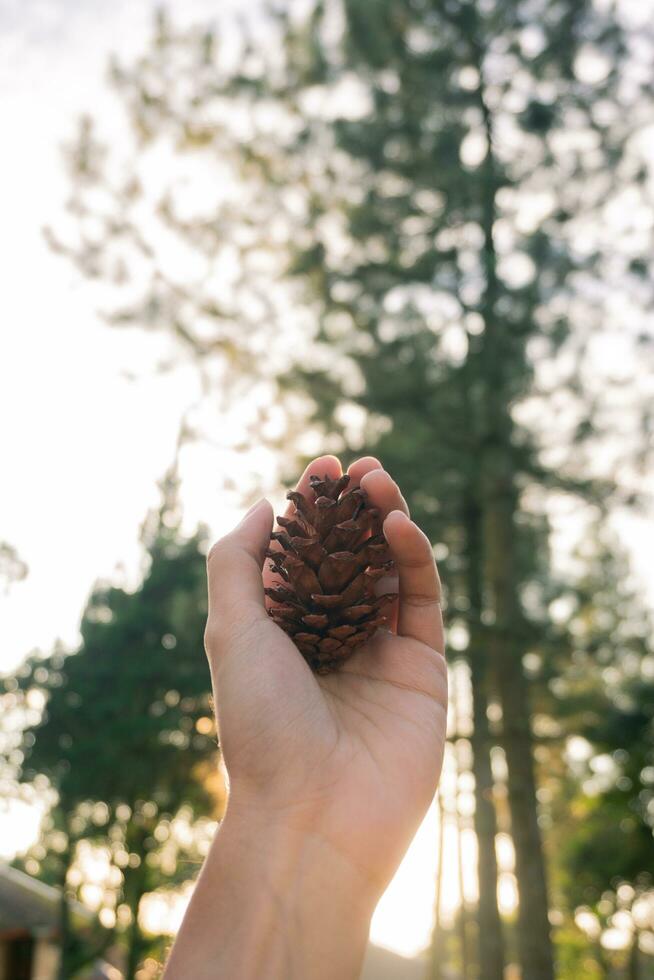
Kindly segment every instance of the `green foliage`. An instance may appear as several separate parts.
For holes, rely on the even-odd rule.
[[[202,647],[206,610],[206,582],[202,532],[186,540],[179,531],[170,498],[146,528],[147,570],[137,591],[99,584],[92,592],[82,618],[80,648],[68,654],[58,649],[48,657],[30,656],[14,678],[5,679],[5,689],[16,705],[43,703],[41,716],[26,726],[22,734],[23,762],[18,776],[27,784],[46,776],[58,799],[44,826],[42,839],[25,863],[31,868],[37,856],[42,877],[56,883],[68,880],[69,895],[77,894],[84,881],[83,863],[72,887],[69,872],[76,862],[80,841],[98,847],[114,871],[110,891],[115,892],[115,877],[121,884],[108,909],[123,902],[132,912],[125,936],[130,958],[130,977],[147,946],[136,921],[142,896],[163,886],[175,887],[195,874],[204,852],[200,818],[218,818],[224,791],[216,770],[218,758],[210,697],[210,678]],[[65,946],[70,970],[79,954],[78,943],[70,936]],[[175,834],[180,822],[191,828],[184,835]]]
[[[606,976],[605,967],[601,958],[601,951],[590,951],[587,937],[578,929],[573,926],[567,926],[557,932],[557,952],[558,976],[559,980],[601,980]]]
[[[556,855],[556,891],[564,908],[582,908],[599,933],[634,915],[633,908],[651,899],[654,852],[653,814],[654,778],[654,703],[651,613],[631,581],[618,544],[601,523],[589,527],[583,543],[583,572],[574,589],[559,596],[557,618],[571,646],[567,658],[550,672],[541,707],[555,721],[565,745],[563,770],[552,779],[552,749],[546,765],[550,778],[552,828],[549,836]]]
[[[20,688],[40,692],[46,700],[42,721],[25,731],[24,779],[45,772],[68,806],[89,799],[105,801],[111,808],[146,797],[166,811],[185,801],[206,808],[207,801],[201,786],[189,781],[189,767],[215,756],[215,739],[195,732],[196,721],[210,712],[208,670],[202,656],[201,641],[206,609],[203,556],[197,538],[182,543],[166,535],[150,549],[151,568],[135,594],[110,586],[97,587],[90,598],[81,623],[82,645],[74,654],[30,658],[20,670]]]

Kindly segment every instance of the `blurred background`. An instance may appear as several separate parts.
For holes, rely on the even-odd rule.
[[[404,489],[415,517],[430,535],[446,587],[452,703],[442,788],[373,919],[366,980],[582,980],[654,977],[654,694],[652,528],[654,129],[652,0],[251,0],[174,0],[164,8],[122,0],[0,1],[2,329],[0,335],[1,460],[0,561],[0,979],[156,978],[226,800],[203,652],[204,552],[253,500],[266,493],[278,507],[306,457],[319,452],[379,456]]]

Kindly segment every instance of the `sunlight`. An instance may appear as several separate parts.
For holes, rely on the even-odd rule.
[[[427,945],[432,926],[434,898],[434,883],[437,860],[438,818],[436,806],[432,804],[405,857],[378,905],[372,920],[370,935],[373,942],[407,956],[416,954]]]
[[[37,840],[42,819],[46,809],[45,801],[36,804],[24,802],[20,800],[8,800],[0,808],[0,859],[10,862],[17,854],[26,852]]]
[[[175,892],[167,890],[156,891],[148,895],[142,900],[139,917],[142,927],[152,935],[163,935],[174,936],[179,929],[194,887],[190,884]]]
[[[434,919],[435,885],[438,862],[439,815],[435,802],[430,808],[397,872],[380,901],[373,917],[370,935],[373,942],[406,956],[418,955],[429,944]],[[451,926],[461,902],[461,894],[459,881],[458,850],[461,845],[461,870],[466,903],[475,903],[477,896],[477,847],[474,832],[466,828],[459,834],[455,823],[446,816],[444,831],[441,919],[445,926]],[[497,842],[498,861],[502,870],[498,885],[498,896],[501,912],[509,917],[516,911],[518,899],[516,879],[510,870],[513,866],[513,847],[507,835],[498,835]]]

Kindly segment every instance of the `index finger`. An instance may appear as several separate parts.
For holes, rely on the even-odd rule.
[[[398,635],[413,637],[443,654],[444,650],[444,635],[441,605],[441,585],[431,545],[425,533],[400,510],[390,512],[384,523],[384,530],[399,578],[399,598]]]

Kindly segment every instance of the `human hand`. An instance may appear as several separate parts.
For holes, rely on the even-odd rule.
[[[392,631],[380,631],[334,674],[318,677],[310,669],[290,638],[267,616],[263,588],[271,583],[272,570],[262,567],[272,528],[272,509],[266,500],[251,510],[236,529],[212,547],[208,561],[210,609],[206,633],[206,646],[212,674],[222,750],[230,781],[229,814],[259,814],[322,842],[325,851],[354,868],[372,894],[379,897],[402,857],[434,795],[441,767],[446,725],[447,685],[438,577],[429,540],[407,517],[408,509],[396,484],[375,459],[365,457],[350,466],[351,487],[360,485],[385,519],[384,530],[399,577],[399,595]],[[310,474],[340,476],[340,462],[331,455],[313,461],[298,484],[299,492],[308,493]]]
[[[208,558],[209,614],[205,639],[212,675],[222,749],[230,780],[228,809],[201,873],[165,971],[165,980],[354,980],[359,976],[373,908],[398,864],[434,794],[442,762],[446,722],[447,686],[438,578],[429,541],[410,520],[399,489],[377,461],[367,457],[350,466],[351,486],[361,485],[385,518],[384,529],[399,578],[399,597],[391,618],[393,630],[380,631],[334,674],[315,676],[289,637],[266,614],[263,586],[271,584],[271,571],[262,567],[272,528],[272,508],[264,500],[247,514],[239,526],[213,547]],[[306,494],[311,474],[340,476],[339,460],[329,456],[314,460],[297,487]]]

